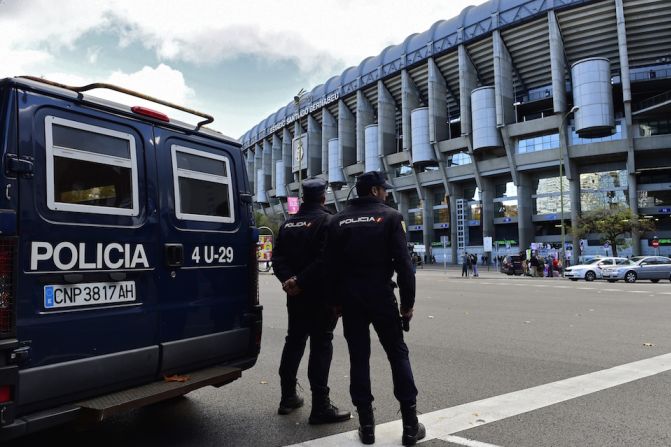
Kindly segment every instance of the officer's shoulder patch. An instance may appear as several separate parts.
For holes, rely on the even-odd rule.
[[[401,222],[402,226],[404,232],[407,232],[406,224],[405,221],[402,220]]]

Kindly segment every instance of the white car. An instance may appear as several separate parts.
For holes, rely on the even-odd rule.
[[[602,258],[596,258],[584,264],[574,265],[576,266],[567,267],[564,272],[564,276],[574,281],[581,279],[588,281],[592,281],[596,279],[601,279],[603,268],[615,266],[619,263],[628,262],[628,258],[614,257],[606,257]]]

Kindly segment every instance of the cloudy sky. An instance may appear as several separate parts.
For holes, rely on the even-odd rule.
[[[386,46],[400,43],[410,34],[427,30],[434,22],[455,17],[468,4],[481,4],[484,0],[286,0],[282,1],[262,0],[230,1],[218,0],[0,0],[0,77],[30,74],[72,85],[94,82],[109,82],[215,115],[214,128],[236,138],[263,119],[288,103],[301,88],[309,90],[367,57],[379,54]],[[137,103],[130,99],[120,99],[126,103]],[[171,111],[173,117],[186,118]]]

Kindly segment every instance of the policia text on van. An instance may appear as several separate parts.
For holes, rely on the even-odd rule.
[[[82,417],[100,420],[114,413],[180,395],[207,385],[219,386],[232,381],[255,363],[260,349],[262,308],[259,304],[256,253],[258,232],[254,226],[249,187],[238,142],[201,127],[212,120],[209,116],[113,86],[97,84],[77,89],[34,78],[0,79],[0,288],[0,439],[6,439]],[[166,115],[141,107],[126,107],[82,94],[83,90],[107,87],[204,117],[197,126],[171,121]],[[163,381],[165,376],[184,373],[190,378],[184,383]]]

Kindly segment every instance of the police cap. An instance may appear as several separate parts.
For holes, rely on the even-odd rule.
[[[374,186],[379,186],[385,189],[391,189],[394,187],[388,183],[386,178],[384,174],[378,171],[368,171],[358,176],[356,182],[356,188],[370,189]]]
[[[327,185],[325,180],[317,178],[312,179],[305,179],[302,183],[303,196],[304,200],[318,200],[324,193],[326,189]]]

